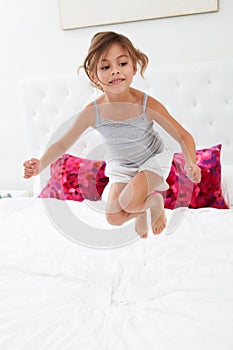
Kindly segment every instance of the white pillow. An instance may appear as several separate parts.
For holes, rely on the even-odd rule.
[[[233,206],[233,165],[226,165],[222,166],[222,189],[223,195],[226,201],[229,206]]]

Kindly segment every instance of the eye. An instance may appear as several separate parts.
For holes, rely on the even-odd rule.
[[[123,66],[127,65],[128,62],[122,62],[118,65]]]
[[[109,66],[107,65],[106,66],[102,66],[101,69],[101,70],[105,70],[109,69]]]

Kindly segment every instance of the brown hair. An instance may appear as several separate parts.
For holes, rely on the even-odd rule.
[[[127,50],[133,62],[133,65],[137,68],[138,64],[140,68],[140,73],[142,76],[148,64],[148,57],[144,53],[139,50],[135,48],[131,41],[125,36],[111,31],[104,32],[100,32],[96,33],[93,37],[86,57],[83,64],[80,68],[84,68],[85,71],[88,77],[91,81],[93,86],[100,89],[100,87],[95,83],[91,77],[90,73],[94,73],[97,77],[97,65],[101,57],[110,45],[114,43],[118,43]]]

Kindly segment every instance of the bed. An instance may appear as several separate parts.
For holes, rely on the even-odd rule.
[[[146,240],[139,239],[133,231],[133,221],[121,227],[112,227],[105,221],[104,208],[109,184],[105,181],[99,198],[85,198],[81,201],[45,196],[38,197],[51,179],[50,169],[46,170],[41,177],[31,181],[33,194],[27,198],[9,198],[0,200],[0,348],[6,350],[72,350],[76,349],[95,350],[155,350],[194,350],[198,349],[233,350],[233,229],[233,147],[232,128],[233,106],[233,61],[202,62],[165,66],[156,66],[149,69],[144,80],[137,75],[133,84],[161,100],[170,111],[195,137],[201,162],[205,151],[218,163],[216,168],[203,163],[212,180],[206,180],[207,190],[198,206],[176,205],[165,209],[169,224],[162,234],[155,236],[150,232]],[[45,147],[69,126],[77,112],[99,94],[89,86],[86,78],[82,74],[78,77],[74,76],[48,77],[22,81],[23,102],[30,147],[29,156],[39,156]],[[103,167],[104,153],[103,141],[94,130],[88,130],[69,151],[68,154]],[[220,187],[213,203],[212,189],[216,180]],[[197,188],[194,201],[200,197],[200,188]],[[212,204],[202,203],[208,196]],[[171,144],[177,154],[181,151]]]

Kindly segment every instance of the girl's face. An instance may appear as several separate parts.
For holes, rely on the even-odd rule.
[[[100,59],[97,66],[97,76],[94,76],[94,81],[101,87],[104,92],[111,92],[118,93],[122,92],[129,87],[136,72],[136,68],[133,64],[133,62],[127,50],[117,43],[113,43],[105,52],[103,56]]]

